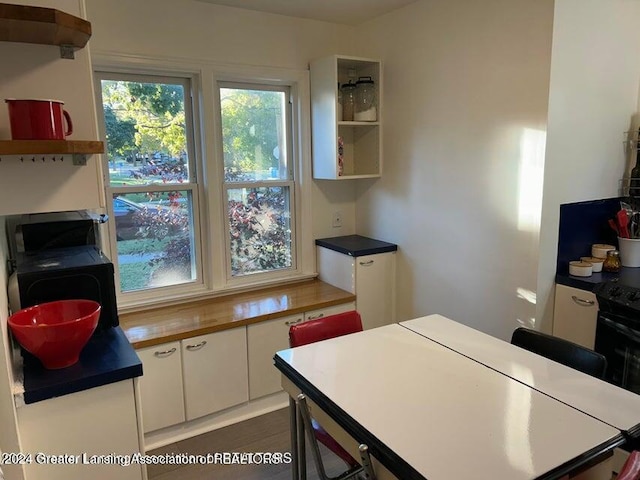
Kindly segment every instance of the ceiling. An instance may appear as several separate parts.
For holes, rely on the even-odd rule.
[[[198,0],[203,2],[277,14],[350,25],[356,25],[414,2],[417,0]]]

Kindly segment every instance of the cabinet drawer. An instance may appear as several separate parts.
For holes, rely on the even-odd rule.
[[[183,372],[186,419],[191,420],[248,401],[248,377],[246,329],[242,327],[191,338],[181,341],[183,360]]]
[[[249,371],[249,394],[251,400],[282,390],[280,372],[275,368],[273,360],[275,352],[289,348],[288,334],[290,326],[302,322],[305,315],[300,314],[280,318],[247,326],[247,336]]]
[[[563,285],[556,285],[555,294],[553,329],[553,335],[566,339],[591,349],[594,348],[598,308],[597,300],[595,294],[591,292],[570,287]]]
[[[143,374],[139,382],[144,431],[149,432],[185,421],[180,343],[173,342],[142,349],[136,351],[143,364]]]
[[[304,313],[304,321],[313,320],[318,318],[322,318],[327,316],[354,310],[357,308],[354,302],[349,302],[351,303],[347,303],[310,311]]]

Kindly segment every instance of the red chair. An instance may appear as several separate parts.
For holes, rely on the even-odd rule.
[[[347,464],[348,470],[336,478],[343,480],[355,477],[362,472],[371,479],[375,478],[372,471],[366,446],[360,447],[361,457],[364,467],[357,461],[339,444],[310,416],[304,395],[300,395],[298,401],[305,426],[308,431],[312,431],[313,435],[309,434],[314,459],[318,473],[322,480],[333,480],[326,475],[317,443],[320,442]],[[291,347],[296,347],[353,333],[359,332],[363,330],[361,318],[356,310],[329,316],[309,321],[304,323],[291,326],[289,332],[289,342]]]
[[[636,451],[631,452],[631,453],[624,464],[621,470],[617,475],[616,480],[640,480],[640,451]]]

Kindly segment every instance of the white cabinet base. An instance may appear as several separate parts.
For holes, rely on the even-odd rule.
[[[598,307],[597,300],[594,293],[587,291],[563,285],[557,284],[555,288],[555,295],[553,329],[553,335],[563,338],[591,349],[594,349]]]
[[[317,246],[317,264],[320,280],[352,293],[356,294],[356,308],[362,317],[363,327],[367,329],[374,328],[395,322],[395,265],[396,251],[355,257],[337,252],[325,247]]]
[[[139,442],[133,379],[120,382],[46,400],[16,408],[23,452],[33,454],[33,462],[25,466],[26,480],[138,480],[146,478],[146,470],[139,464],[124,467],[117,464],[105,465],[82,464],[84,453],[88,461],[92,455],[127,455],[144,451]],[[50,464],[36,462],[35,456],[38,452],[52,456],[74,456],[80,464]],[[50,463],[58,458],[49,458]]]

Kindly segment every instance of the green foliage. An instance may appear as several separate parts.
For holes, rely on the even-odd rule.
[[[253,172],[279,167],[279,160],[274,153],[282,142],[280,137],[285,138],[282,131],[283,97],[283,92],[238,89],[220,88],[221,102],[223,149],[225,173],[225,180],[230,181],[252,179]]]
[[[109,151],[110,156],[123,156],[138,159],[148,159],[158,152],[163,152],[171,156],[178,157],[186,155],[186,144],[184,98],[184,91],[181,85],[104,80],[102,84],[102,92]]]

